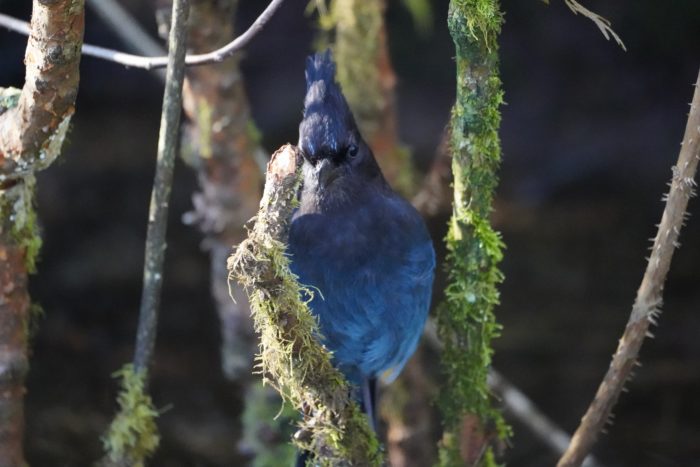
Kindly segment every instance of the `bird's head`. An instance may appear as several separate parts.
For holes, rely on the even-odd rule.
[[[299,145],[305,158],[304,183],[315,191],[332,189],[343,192],[372,183],[385,183],[380,170],[369,147],[361,137],[353,116],[339,86],[335,80],[335,65],[330,50],[307,57],[306,78],[307,90],[304,105],[304,117],[299,128]]]

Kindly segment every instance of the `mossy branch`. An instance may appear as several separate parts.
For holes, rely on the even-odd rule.
[[[469,449],[473,443],[465,429],[467,417],[476,418],[483,432],[493,427],[494,435],[505,437],[510,432],[500,413],[493,407],[487,383],[487,377],[493,351],[490,343],[500,332],[493,310],[499,299],[497,285],[504,279],[497,266],[502,258],[503,244],[499,234],[491,229],[489,218],[500,159],[500,141],[498,135],[502,97],[501,83],[498,74],[498,37],[503,19],[498,0],[452,0],[449,7],[448,25],[456,46],[457,74],[457,95],[452,114],[450,142],[454,180],[453,214],[447,236],[449,284],[446,289],[446,301],[438,310],[438,332],[444,344],[442,360],[446,381],[440,399],[445,428],[440,451],[440,464],[446,466],[458,465],[489,464],[493,463],[493,452],[487,446],[490,436],[484,435],[476,450]]]
[[[320,334],[317,321],[302,297],[311,297],[315,291],[301,286],[289,269],[289,259],[285,253],[285,243],[300,181],[301,157],[299,150],[295,146],[287,145],[274,153],[268,165],[266,183],[258,214],[247,239],[243,241],[229,259],[230,280],[235,279],[244,286],[250,299],[255,329],[260,336],[259,368],[266,382],[270,384],[303,415],[299,430],[293,439],[298,446],[313,453],[315,462],[322,465],[342,465],[379,466],[382,461],[379,444],[358,406],[350,397],[350,387],[342,374],[332,365],[330,352],[318,342]]]

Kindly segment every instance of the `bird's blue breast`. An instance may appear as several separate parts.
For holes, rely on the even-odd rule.
[[[336,365],[356,384],[363,379],[380,376],[389,369],[396,375],[414,351],[422,331],[429,309],[435,261],[432,243],[420,215],[407,203],[392,193],[366,197],[347,207],[330,212],[296,212],[290,229],[289,250],[293,272],[299,276],[300,282],[318,291],[311,303],[312,311],[318,316],[325,345],[333,352]]]

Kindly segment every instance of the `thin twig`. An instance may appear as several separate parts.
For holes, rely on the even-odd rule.
[[[265,9],[245,32],[231,42],[220,48],[211,52],[202,54],[188,55],[185,60],[185,66],[194,66],[221,62],[246,46],[262,29],[282,4],[285,0],[272,0]],[[168,63],[168,57],[164,56],[154,57],[147,57],[129,54],[97,46],[83,45],[82,52],[86,55],[117,63],[129,67],[144,69],[148,70],[165,67]],[[25,35],[29,35],[28,23],[0,13],[0,26]]]
[[[582,460],[590,450],[611,414],[625,383],[629,378],[644,339],[648,334],[649,325],[654,323],[660,312],[663,296],[663,288],[670,265],[674,249],[679,246],[678,237],[686,216],[686,210],[689,199],[693,195],[696,184],[694,178],[700,156],[700,73],[697,81],[681,149],[677,164],[673,168],[673,174],[665,207],[658,229],[644,276],[636,297],[629,320],[609,368],[599,387],[594,399],[583,418],[567,450],[558,463],[558,467],[575,467],[580,465]]]
[[[607,41],[612,37],[623,50],[626,51],[626,47],[621,39],[616,32],[612,29],[610,21],[594,12],[584,7],[575,0],[564,0],[567,7],[575,14],[579,14],[579,13],[588,18],[597,26]]]
[[[173,17],[169,40],[169,50],[165,89],[162,110],[155,176],[150,205],[146,243],[142,298],[141,303],[134,361],[134,367],[137,372],[146,371],[152,356],[155,341],[158,311],[161,292],[164,255],[166,246],[167,217],[178,138],[179,125],[182,106],[182,90],[185,72],[184,64],[187,32],[186,23],[189,10],[188,0],[175,0],[173,7]]]

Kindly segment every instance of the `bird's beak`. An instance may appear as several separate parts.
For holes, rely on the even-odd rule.
[[[330,159],[325,158],[319,160],[316,164],[315,168],[316,170],[319,183],[323,186],[327,186],[335,180],[339,175],[339,170],[333,163]]]

